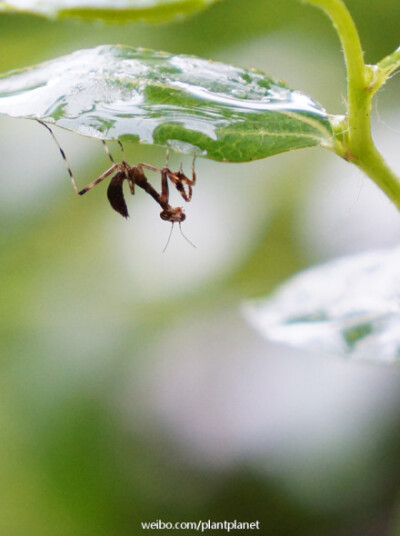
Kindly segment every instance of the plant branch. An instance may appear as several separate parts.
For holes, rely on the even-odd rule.
[[[306,2],[323,10],[330,18],[337,32],[342,45],[346,65],[347,73],[348,131],[348,139],[353,148],[359,145],[359,138],[360,132],[370,132],[369,119],[365,114],[359,114],[359,102],[365,98],[365,88],[369,85],[370,81],[367,77],[367,72],[364,60],[362,48],[357,29],[353,20],[350,14],[342,0],[305,0]]]
[[[371,112],[373,95],[396,69],[400,67],[400,48],[385,58],[376,66],[365,65],[361,44],[356,26],[343,0],[303,0],[321,9],[329,16],[339,36],[344,53],[347,72],[347,101],[348,111],[345,117],[333,125],[334,137],[333,149],[337,154],[356,165],[366,173],[388,196],[400,210],[400,181],[387,165],[375,146],[371,134]]]

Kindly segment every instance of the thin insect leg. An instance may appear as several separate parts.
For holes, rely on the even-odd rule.
[[[151,165],[144,163],[140,163],[136,166],[140,169],[144,168],[161,174],[162,170]]]
[[[167,171],[162,169],[161,174],[161,190],[160,201],[160,205],[165,204],[166,206],[169,202],[169,193],[168,178]]]
[[[180,170],[177,174],[182,181],[189,186],[194,186],[196,183],[196,177],[195,166],[196,156],[194,156],[192,163],[191,169],[192,171],[192,180],[187,177],[186,177],[182,170],[182,164]]]
[[[125,170],[125,168],[123,164],[117,163],[112,166],[106,171],[96,179],[89,184],[84,188],[76,193],[80,195],[82,195],[91,189],[98,184],[103,180],[113,173],[118,170]]]
[[[134,184],[130,179],[129,181],[129,176],[128,167],[126,166],[125,165],[123,170],[125,174],[125,176],[128,181],[129,187],[132,195],[134,195]],[[102,141],[104,148],[112,163],[115,164],[115,161],[110,151],[106,141],[102,139]],[[119,141],[118,139],[118,143],[120,143]]]
[[[125,160],[125,152],[124,147],[121,141],[119,140],[117,140],[117,142],[119,145],[121,149],[122,155],[122,159]]]
[[[182,163],[180,164],[180,168],[178,172],[176,174],[179,178],[181,180],[186,184],[192,186],[196,185],[196,177],[195,166],[196,156],[194,156],[192,163],[191,169],[192,171],[192,179],[190,179],[184,174],[183,170]]]
[[[125,174],[125,176],[128,182],[130,190],[132,195],[134,195],[135,191],[134,190],[134,183],[130,178],[129,171],[129,167],[125,160],[125,154],[124,147],[121,141],[120,140],[116,140],[119,145],[121,149],[122,155],[122,160],[123,170]],[[105,142],[103,142],[106,147],[107,147],[107,151],[112,162],[114,163],[114,160],[111,155]]]
[[[192,164],[192,179],[190,179],[184,174],[181,163],[179,172],[172,172],[168,169],[168,177],[175,186],[185,201],[189,202],[192,197],[192,187],[196,184],[195,161],[196,157],[194,156]],[[185,186],[187,187],[185,190]]]
[[[111,162],[114,164],[115,162],[110,151],[108,146],[105,140],[101,140],[104,148]]]
[[[192,165],[192,180],[191,184],[193,187],[196,183],[196,175],[195,168],[196,154],[193,158]]]
[[[185,182],[179,175],[179,171],[178,173],[174,173],[169,170],[166,170],[167,175],[169,179],[173,184],[181,195],[185,201],[189,202],[192,196],[192,189],[190,185],[186,185],[188,186],[188,190],[187,193],[184,186]]]
[[[183,232],[181,226],[181,222],[179,222],[179,226],[180,232],[184,239],[193,247],[197,249],[197,248],[186,236]]]
[[[163,253],[165,253],[166,250],[170,242],[170,241],[174,227],[174,223],[172,221],[171,225],[171,229],[165,246],[162,252]]]
[[[64,161],[69,175],[74,189],[77,194],[80,194],[79,189],[75,180],[71,169],[68,161],[65,154],[56,137],[51,128],[45,123],[40,120],[37,119],[37,122],[46,128],[50,133],[52,137],[59,149],[61,155]]]
[[[182,196],[185,201],[189,202],[192,197],[192,187],[196,184],[195,162],[196,156],[194,156],[192,164],[192,179],[190,179],[184,174],[181,163],[179,172],[172,172],[168,170],[168,176],[171,181],[175,186]],[[186,185],[187,191],[185,188]]]
[[[125,170],[125,175],[127,178],[127,180],[129,187],[131,195],[134,195],[135,193],[135,179],[133,178],[132,177],[128,170]]]
[[[160,169],[154,166],[144,163],[140,163],[136,166],[140,169],[143,168],[159,173],[162,173],[162,169]],[[163,169],[168,170],[170,169],[168,168],[169,162],[169,150],[167,150],[166,153],[166,161],[165,165]]]
[[[137,167],[141,172],[143,167],[144,168],[151,171],[162,174],[163,170],[168,170],[169,150],[167,150],[166,157],[166,164],[164,168],[162,169],[156,167],[146,163],[140,162],[142,163],[137,164]]]

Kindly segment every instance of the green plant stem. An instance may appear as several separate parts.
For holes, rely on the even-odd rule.
[[[328,15],[337,31],[342,45],[345,58],[347,73],[347,100],[348,112],[345,118],[334,131],[335,140],[332,149],[341,156],[361,168],[388,196],[400,210],[400,180],[386,164],[374,143],[371,134],[371,112],[373,95],[386,80],[399,60],[398,51],[383,60],[382,69],[379,63],[376,67],[365,65],[362,48],[356,26],[347,8],[342,0],[304,0],[304,1],[321,9]],[[385,65],[389,60],[391,66]]]
[[[398,208],[400,211],[400,181],[390,168],[389,168],[384,159],[372,142],[369,149],[367,149],[362,159],[354,163],[368,175],[379,186]]]

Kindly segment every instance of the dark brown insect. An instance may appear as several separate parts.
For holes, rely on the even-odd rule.
[[[64,152],[50,127],[42,121],[38,120],[51,134],[60,151],[61,155],[65,162],[74,190],[78,195],[82,195],[111,175],[115,173],[110,182],[107,192],[108,199],[113,209],[126,218],[130,216],[129,215],[123,192],[123,184],[126,179],[129,186],[131,194],[135,194],[135,185],[146,191],[162,208],[160,215],[161,219],[174,223],[182,223],[186,218],[183,207],[172,207],[169,203],[169,189],[168,180],[173,184],[186,202],[190,202],[192,195],[192,188],[196,182],[196,176],[194,167],[195,159],[193,159],[192,170],[192,178],[190,179],[184,174],[181,167],[179,171],[174,172],[169,169],[168,162],[168,152],[166,164],[162,169],[157,168],[148,164],[140,163],[135,166],[131,166],[124,160],[120,163],[115,163],[108,148],[106,143],[103,141],[105,149],[113,165],[96,179],[89,184],[84,189],[79,189],[76,183]],[[143,169],[150,170],[161,174],[161,193],[158,193],[148,181],[144,173]],[[120,141],[120,145],[123,152],[123,147]]]
[[[168,181],[172,182],[182,196],[185,201],[190,202],[192,195],[192,188],[196,182],[196,175],[194,169],[194,161],[192,169],[192,179],[189,179],[182,171],[174,172],[170,170],[167,162],[165,168],[159,169],[146,163],[141,163],[135,166],[130,166],[125,160],[120,163],[114,163],[110,168],[91,183],[81,190],[77,191],[78,195],[82,195],[109,176],[115,173],[110,182],[107,192],[108,199],[112,207],[125,218],[129,216],[125,199],[123,193],[123,184],[126,179],[132,195],[135,193],[135,185],[146,191],[163,209],[160,214],[161,219],[174,223],[180,223],[184,221],[186,216],[182,207],[172,207],[169,203],[169,188]],[[158,193],[148,181],[144,173],[143,169],[147,169],[161,174],[161,193]]]

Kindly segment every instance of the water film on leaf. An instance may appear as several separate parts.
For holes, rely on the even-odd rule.
[[[0,75],[0,114],[21,118],[38,119],[90,137],[106,140],[134,141],[166,147],[183,153],[201,156],[220,161],[243,162],[259,159],[290,150],[330,144],[332,132],[325,109],[309,97],[269,78],[265,73],[193,57],[113,45],[78,51],[63,57],[28,68],[13,71]]]
[[[304,350],[347,357],[392,362],[400,360],[400,247],[392,250],[374,251],[335,260],[307,270],[283,284],[272,296],[246,303],[244,307],[245,316],[265,338]]]

